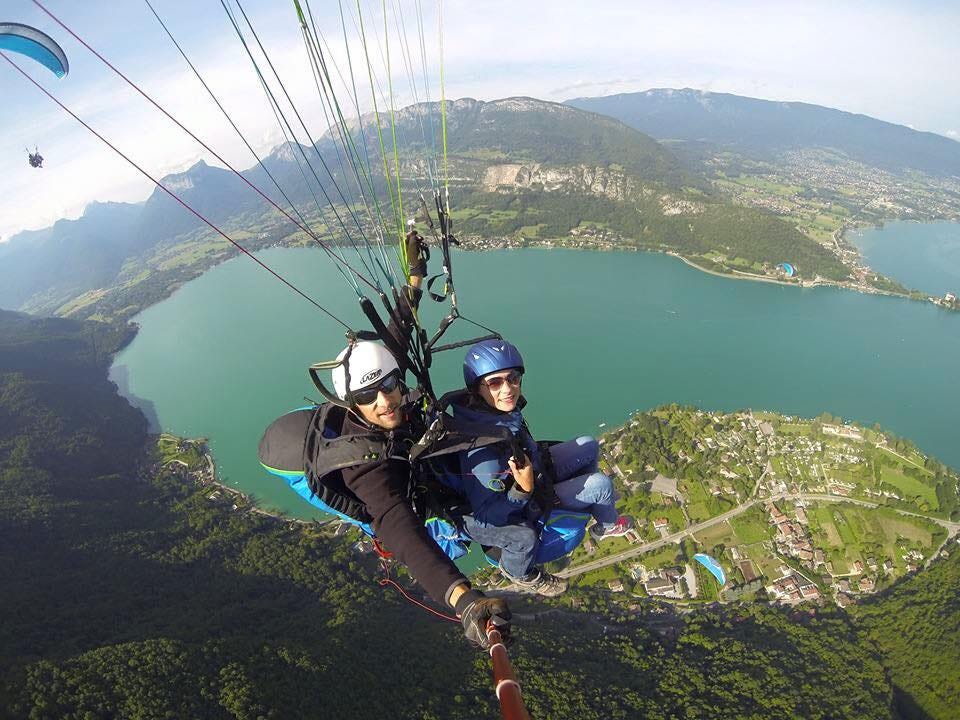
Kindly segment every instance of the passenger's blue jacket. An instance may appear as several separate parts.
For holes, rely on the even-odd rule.
[[[481,524],[491,526],[502,526],[519,523],[527,519],[527,511],[531,493],[523,492],[512,480],[508,462],[511,450],[501,445],[492,445],[458,453],[459,472],[446,476],[445,481],[468,501],[473,516]],[[521,412],[524,402],[522,398],[516,409],[508,413],[495,410],[480,401],[451,405],[454,416],[472,423],[490,424],[509,428],[518,439],[533,466],[535,473],[539,474],[542,468],[540,453],[537,445],[524,424]]]

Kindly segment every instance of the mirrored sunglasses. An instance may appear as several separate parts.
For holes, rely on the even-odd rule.
[[[398,372],[394,371],[388,375],[379,383],[352,392],[353,399],[356,404],[365,405],[370,404],[376,401],[379,393],[390,394],[399,387],[401,380]]]
[[[522,373],[516,370],[512,370],[507,375],[494,377],[483,380],[483,383],[493,392],[497,392],[503,387],[504,383],[508,383],[512,386],[519,386],[522,380]]]

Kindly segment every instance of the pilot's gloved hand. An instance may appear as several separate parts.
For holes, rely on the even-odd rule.
[[[469,642],[476,647],[483,649],[488,649],[490,645],[486,630],[488,622],[493,624],[500,633],[504,643],[509,644],[512,639],[510,635],[510,625],[511,613],[507,604],[503,599],[486,597],[482,592],[471,589],[466,592],[457,600],[455,608],[463,626],[465,635]]]

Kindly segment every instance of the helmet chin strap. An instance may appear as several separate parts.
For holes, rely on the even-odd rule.
[[[308,369],[308,373],[321,395],[329,402],[345,409],[352,411],[355,404],[350,389],[349,359],[357,340],[352,337],[345,355],[341,360],[325,361],[312,364]],[[319,371],[331,371],[343,365],[345,376],[345,398],[342,399],[328,389],[320,378]]]

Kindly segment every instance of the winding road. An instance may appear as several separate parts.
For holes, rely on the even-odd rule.
[[[774,502],[782,500],[797,500],[823,502],[849,503],[871,508],[881,507],[877,503],[834,495],[781,493],[767,498],[754,498],[731,510],[702,522],[687,527],[680,531],[656,540],[641,544],[635,545],[624,551],[557,572],[558,577],[569,578],[624,561],[630,558],[658,549],[667,545],[680,543],[684,538],[743,513],[758,503]],[[920,518],[939,524],[947,530],[948,534],[945,543],[960,532],[960,524],[900,509],[889,508],[900,514]],[[927,565],[939,552],[942,545],[927,560]]]

